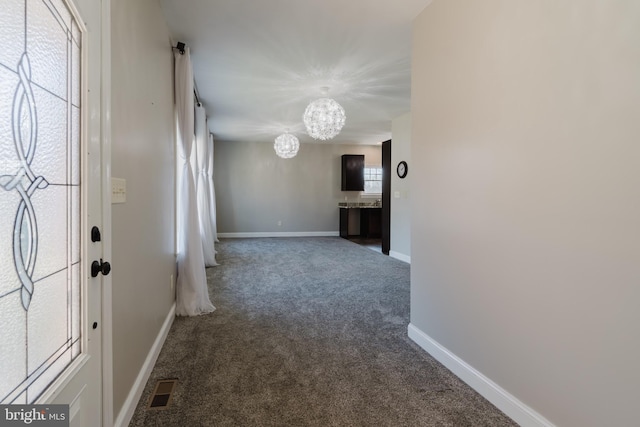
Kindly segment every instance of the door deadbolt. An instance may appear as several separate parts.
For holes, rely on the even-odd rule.
[[[93,242],[97,242],[101,241],[101,234],[99,229],[97,226],[93,226],[91,230],[91,241]]]
[[[101,258],[100,261],[93,261],[91,265],[91,276],[94,278],[98,276],[101,273],[106,276],[110,273],[111,269],[110,263],[102,260]]]

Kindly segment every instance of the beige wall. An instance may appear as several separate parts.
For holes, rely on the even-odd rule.
[[[403,260],[410,262],[411,252],[410,203],[410,185],[413,169],[413,163],[411,159],[411,113],[407,113],[392,120],[391,191],[391,226],[390,255]],[[395,171],[399,161],[406,161],[410,172],[404,179],[400,179]]]
[[[112,176],[127,179],[127,203],[112,205],[113,281],[113,354],[114,418],[118,416],[174,300],[174,295],[170,288],[170,277],[175,267],[174,154],[172,80],[172,54],[168,31],[157,0],[112,0]]]
[[[412,281],[411,321],[413,325],[557,426],[629,426],[638,424],[637,406],[640,401],[638,358],[640,351],[640,24],[640,2],[629,0],[544,0],[527,2],[508,0],[436,0],[416,19],[414,27],[412,85],[412,178],[415,190],[412,195]]]
[[[214,181],[216,193],[218,233],[271,233],[338,232],[339,226],[338,202],[348,197],[349,201],[358,201],[360,192],[341,192],[341,154],[365,154],[365,164],[381,164],[381,146],[349,145],[326,143],[301,144],[298,155],[291,159],[281,159],[274,152],[272,142],[235,142],[215,141]]]

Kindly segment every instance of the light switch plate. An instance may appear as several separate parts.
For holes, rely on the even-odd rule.
[[[118,204],[126,202],[126,179],[116,178],[112,177],[111,180],[112,200],[112,204]]]

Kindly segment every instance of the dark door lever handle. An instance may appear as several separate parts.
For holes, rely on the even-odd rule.
[[[91,277],[97,277],[101,272],[103,275],[107,275],[110,273],[111,269],[110,263],[102,260],[101,258],[100,261],[93,261],[91,265]]]

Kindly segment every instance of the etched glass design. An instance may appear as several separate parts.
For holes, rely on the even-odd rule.
[[[81,31],[72,12],[64,0],[3,0],[0,10],[0,40],[4,41],[0,54],[0,379],[0,404],[32,404],[80,353],[80,284],[81,280],[80,265],[80,119]]]

